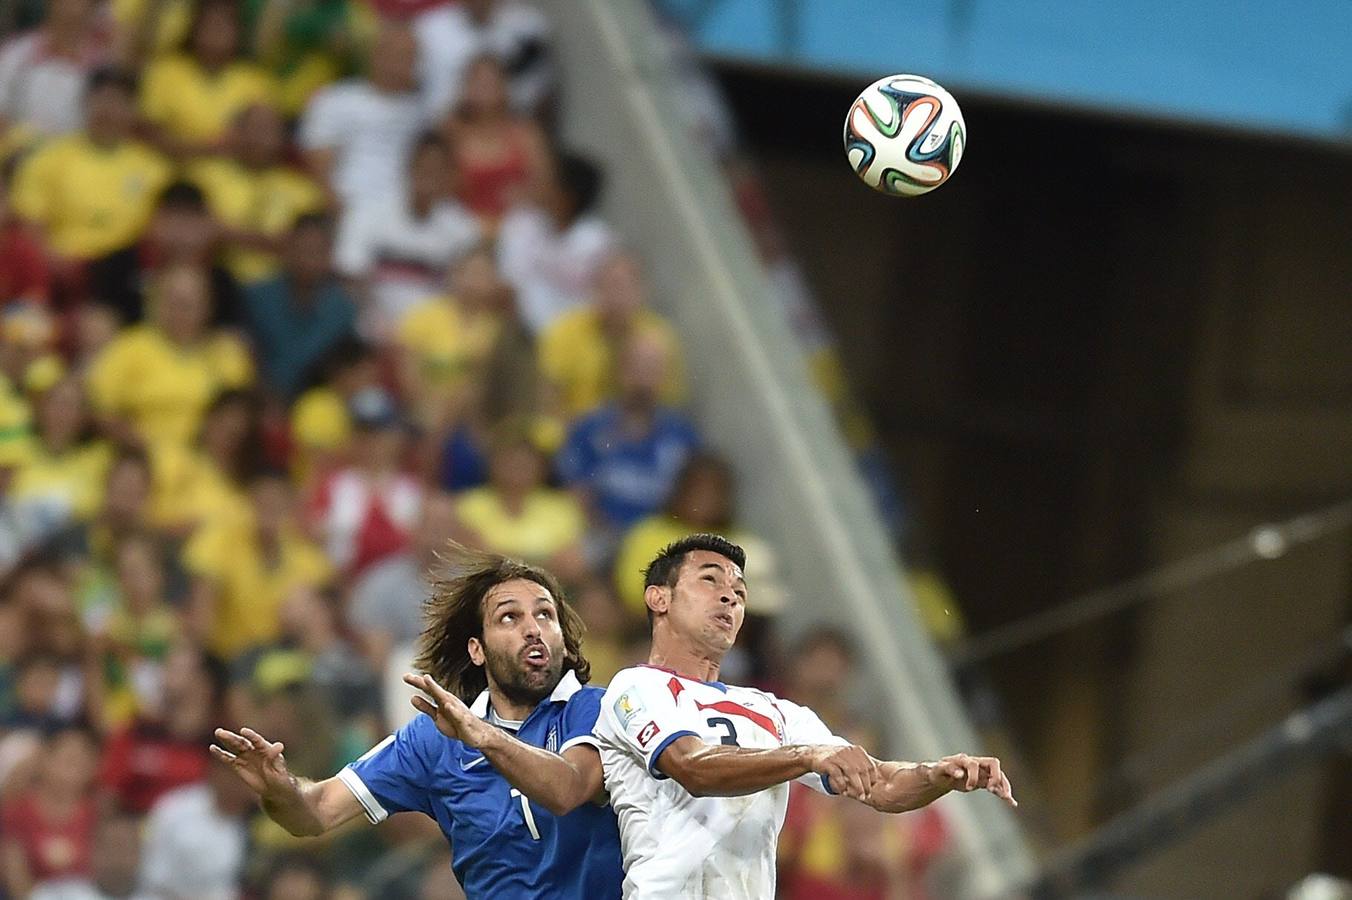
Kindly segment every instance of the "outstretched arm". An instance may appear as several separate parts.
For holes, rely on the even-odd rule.
[[[497,771],[516,789],[557,816],[565,815],[588,801],[601,799],[604,795],[603,773],[599,752],[590,745],[579,745],[568,748],[561,754],[526,744],[504,730],[491,725],[475,716],[460,699],[443,688],[429,675],[408,675],[404,677],[405,682],[432,697],[414,696],[411,702],[415,708],[433,718],[441,732],[481,751]]]
[[[828,779],[831,790],[866,802],[876,777],[876,761],[860,748],[852,745],[788,745],[772,749],[753,749],[727,745],[709,744],[692,735],[684,735],[671,742],[657,759],[656,766],[661,772],[679,783],[694,796],[737,796],[754,793],[814,772]]]
[[[866,803],[883,812],[896,813],[917,809],[927,805],[950,791],[969,792],[982,789],[987,790],[1014,806],[1018,805],[1007,777],[1001,771],[999,760],[993,757],[975,757],[963,754],[944,757],[933,763],[878,761],[878,778]]]
[[[238,777],[257,794],[266,814],[294,836],[317,836],[350,820],[362,812],[360,803],[351,791],[335,776],[319,782],[298,778],[289,772],[282,754],[285,747],[279,742],[270,742],[251,729],[243,728],[239,734],[218,728],[214,734],[221,745],[211,744],[210,751],[214,758],[231,767]]]

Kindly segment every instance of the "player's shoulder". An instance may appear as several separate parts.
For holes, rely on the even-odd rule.
[[[599,704],[607,692],[607,687],[591,684],[581,686],[567,698],[566,705],[571,706]]]
[[[778,695],[772,692],[754,688],[743,688],[743,690],[749,691],[762,698],[769,703],[777,708],[784,709],[807,709],[800,704],[790,699]]]
[[[470,747],[457,738],[451,738],[440,731],[434,718],[419,712],[412,718],[395,734],[396,742],[402,743],[425,765],[435,769],[482,755],[481,751]]]
[[[404,724],[392,737],[394,742],[413,749],[416,753],[428,760],[436,760],[447,752],[458,752],[464,748],[463,743],[457,739],[448,737],[439,730],[434,719],[423,713],[418,713]]]
[[[612,677],[606,690],[606,696],[617,696],[631,689],[654,685],[670,677],[670,673],[645,665],[637,665],[620,670]]]
[[[435,733],[439,733],[434,719],[426,714],[420,712],[406,722],[401,728],[399,732],[405,739],[413,741],[425,741]]]
[[[714,683],[710,686],[720,688],[727,698],[744,705],[754,704],[776,708],[783,704],[783,700],[772,693],[755,687],[721,683]]]

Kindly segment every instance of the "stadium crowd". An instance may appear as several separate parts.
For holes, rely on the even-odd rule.
[[[641,571],[659,547],[691,531],[723,531],[748,548],[751,597],[747,626],[723,677],[777,689],[812,705],[841,733],[867,733],[871,722],[843,703],[852,674],[849,642],[832,634],[811,635],[790,672],[778,670],[773,617],[787,600],[770,547],[737,523],[734,475],[688,414],[680,340],[649,302],[643,259],[597,213],[604,172],[558,144],[557,59],[541,12],[514,0],[48,0],[7,5],[11,34],[0,49],[0,860],[4,897],[457,897],[444,840],[431,820],[398,815],[375,830],[357,826],[322,841],[295,840],[258,813],[248,790],[206,754],[213,725],[246,723],[287,746],[292,771],[323,779],[414,714],[400,676],[411,668],[428,570],[450,538],[543,564],[559,575],[589,629],[584,647],[596,682],[647,656]],[[782,894],[789,897],[915,897],[945,840],[938,812],[888,819],[795,792],[784,840]],[[767,229],[759,229],[768,262],[782,251]]]

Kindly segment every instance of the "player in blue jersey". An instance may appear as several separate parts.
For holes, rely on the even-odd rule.
[[[419,811],[434,818],[451,844],[454,871],[469,898],[620,898],[622,875],[617,820],[605,801],[601,763],[593,734],[603,690],[584,686],[591,673],[580,648],[581,620],[567,605],[550,573],[497,555],[455,548],[454,558],[433,587],[416,664],[425,675],[405,675],[405,681],[428,694],[411,700],[422,714],[329,779],[315,783],[289,774],[281,746],[244,727],[237,733],[218,728],[211,752],[260,796],[264,812],[294,835],[319,835],[363,813],[374,824],[397,811]]]

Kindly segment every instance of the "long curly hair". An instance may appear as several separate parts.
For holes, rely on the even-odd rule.
[[[469,638],[483,639],[483,602],[491,588],[508,581],[525,578],[547,589],[555,602],[565,647],[563,671],[573,670],[579,682],[586,684],[590,679],[590,664],[580,650],[585,624],[568,603],[556,578],[546,570],[496,553],[469,548],[450,540],[447,551],[439,555],[440,565],[434,569],[430,593],[424,607],[425,627],[418,640],[417,669],[432,675],[442,686],[468,704],[488,687],[485,668],[473,664],[468,651]]]

